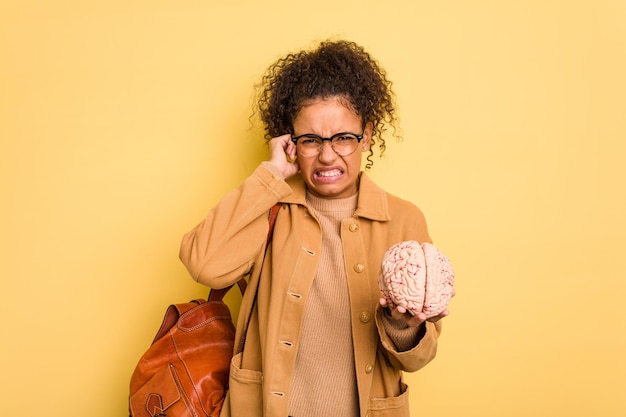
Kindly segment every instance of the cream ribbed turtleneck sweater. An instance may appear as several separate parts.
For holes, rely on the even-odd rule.
[[[324,199],[307,194],[307,203],[311,212],[319,221],[322,231],[322,244],[318,267],[306,304],[291,390],[289,410],[289,415],[296,417],[309,417],[330,416],[355,417],[359,415],[359,410],[351,326],[350,302],[340,234],[341,220],[353,216],[357,202],[357,195],[343,199]]]

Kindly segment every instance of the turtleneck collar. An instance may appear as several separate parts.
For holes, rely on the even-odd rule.
[[[387,198],[387,193],[373,182],[365,172],[361,172],[360,177],[358,194],[350,198],[356,198],[357,201],[356,206],[355,215],[361,217],[379,221],[389,221],[390,217]],[[307,205],[307,196],[306,185],[300,173],[286,180],[292,190],[291,194],[281,199],[280,202]],[[332,201],[331,199],[323,199],[325,200]]]

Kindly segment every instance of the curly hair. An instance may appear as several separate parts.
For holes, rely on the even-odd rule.
[[[385,150],[385,141],[382,136],[388,123],[396,133],[398,119],[395,107],[395,96],[385,71],[363,48],[354,42],[340,40],[338,41],[323,41],[313,50],[290,53],[271,64],[256,86],[257,92],[256,100],[260,118],[264,125],[266,141],[286,133],[293,133],[293,123],[299,111],[312,100],[319,98],[341,97],[346,100],[357,115],[361,117],[364,126],[371,121],[373,127],[372,142],[366,164],[367,170],[373,166],[373,149],[376,136],[381,157]]]

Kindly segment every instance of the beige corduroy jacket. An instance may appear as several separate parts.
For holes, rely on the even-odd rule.
[[[179,256],[194,279],[213,288],[222,288],[234,283],[247,273],[251,273],[250,285],[241,305],[241,312],[251,311],[254,289],[258,287],[258,295],[242,354],[235,355],[231,363],[229,390],[221,415],[237,417],[286,417],[288,412],[290,383],[297,352],[300,325],[308,292],[315,274],[321,243],[321,231],[317,221],[308,211],[305,200],[305,184],[299,175],[285,181],[261,165],[237,188],[226,195],[201,223],[183,237]],[[379,306],[378,274],[383,253],[394,244],[403,240],[430,241],[424,216],[415,205],[386,193],[372,182],[366,174],[361,173],[358,201],[354,216],[342,222],[341,233],[351,304],[355,363],[361,416],[377,417],[386,416],[401,417],[409,415],[408,388],[402,381],[402,371],[412,372],[421,368],[434,358],[441,324],[426,323],[426,332],[417,346],[408,351],[398,352],[382,326],[382,310]],[[268,230],[268,210],[278,202],[282,203],[275,226],[273,239],[263,261],[264,245]],[[239,314],[235,347],[239,342],[246,314]]]

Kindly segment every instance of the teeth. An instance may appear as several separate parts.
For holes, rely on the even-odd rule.
[[[339,170],[332,170],[330,171],[321,171],[317,173],[318,176],[323,177],[328,177],[341,175],[341,171]]]

